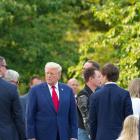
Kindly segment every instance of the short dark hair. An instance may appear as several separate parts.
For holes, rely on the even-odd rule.
[[[91,63],[93,67],[95,67],[98,71],[100,69],[100,65],[96,62],[91,60],[89,60],[85,62]]]
[[[107,77],[108,81],[116,82],[118,80],[119,76],[119,71],[118,67],[113,64],[109,63],[108,63],[106,64],[105,64],[101,71],[102,75]]]
[[[90,67],[90,68],[85,69],[83,73],[85,82],[88,82],[90,77],[94,76],[95,74],[95,70],[98,70],[94,67]]]

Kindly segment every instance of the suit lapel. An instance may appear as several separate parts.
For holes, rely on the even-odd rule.
[[[44,85],[44,92],[46,93],[45,96],[47,97],[45,97],[48,103],[55,113],[57,111],[55,110],[51,95],[49,88],[46,82]],[[59,97],[59,107],[58,112],[60,112],[61,111],[61,107],[63,102],[64,96],[64,90],[63,86],[59,83],[58,83]]]
[[[60,83],[58,84],[59,92],[59,107],[58,112],[62,111],[61,110],[61,107],[63,102],[64,94],[64,89]]]
[[[45,91],[44,89],[45,94],[46,98],[45,96],[46,100],[50,106],[53,110],[54,111],[56,112],[53,104],[51,94],[47,84],[46,82],[44,85],[44,87]]]

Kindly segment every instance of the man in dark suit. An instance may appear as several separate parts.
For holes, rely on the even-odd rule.
[[[121,88],[115,83],[118,79],[119,75],[119,71],[117,67],[112,64],[107,64],[103,67],[102,72],[103,77],[102,81],[104,85],[103,87],[95,92],[95,94],[92,94],[90,98],[89,118],[90,126],[90,132],[91,140],[113,140],[117,139],[121,131],[124,119],[128,116],[128,115],[133,114],[132,105],[130,97],[129,92]]]
[[[20,101],[22,109],[23,115],[24,121],[26,117],[26,107],[27,109],[26,105],[27,107],[28,93],[24,94],[26,95],[20,96]],[[41,83],[42,83],[42,82],[41,78],[37,75],[35,75],[31,77],[29,84],[30,88]]]
[[[18,95],[17,88],[14,84],[11,84],[2,79],[2,76],[0,78],[0,113],[0,140],[25,140],[24,125],[24,123],[22,117],[22,113],[20,104]],[[4,75],[3,74],[3,68],[4,66],[2,61],[0,61],[0,75]]]
[[[77,119],[76,104],[74,96],[74,94],[71,88],[65,84],[57,82],[60,78],[62,69],[60,65],[56,63],[52,62],[48,62],[45,67],[45,80],[47,81],[39,85],[33,87],[30,92],[29,95],[27,107],[27,137],[32,140],[76,140],[77,138]]]

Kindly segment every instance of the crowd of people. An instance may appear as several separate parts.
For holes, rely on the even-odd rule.
[[[0,107],[1,105],[0,114],[0,140],[139,140],[139,125],[140,103],[140,78],[136,78],[129,83],[127,91],[116,84],[119,78],[119,68],[113,64],[109,63],[105,64],[101,69],[97,62],[90,60],[86,61],[83,66],[83,70],[81,70],[81,76],[84,81],[84,85],[83,89],[80,89],[79,81],[73,77],[66,82],[68,83],[63,83],[59,82],[62,72],[62,67],[58,63],[52,62],[47,62],[44,69],[45,76],[45,80],[43,80],[38,76],[31,77],[29,86],[30,88],[29,92],[22,96],[19,95],[18,91],[19,73],[9,68],[4,57],[0,56]]]

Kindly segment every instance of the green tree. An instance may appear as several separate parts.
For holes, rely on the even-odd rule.
[[[78,77],[80,73],[79,70],[81,66],[81,62],[87,59],[87,58],[92,59],[102,64],[106,63],[107,62],[112,62],[116,64],[120,67],[120,77],[119,84],[124,87],[126,88],[128,86],[128,82],[132,79],[139,76],[140,75],[139,71],[140,67],[140,51],[139,47],[140,37],[140,29],[139,25],[140,15],[140,2],[135,0],[116,0],[96,1],[93,0],[89,2],[92,2],[91,6],[88,10],[92,13],[93,17],[93,20],[96,24],[90,24],[90,26],[95,26],[93,31],[90,28],[89,34],[90,38],[87,39],[84,44],[82,44],[79,50],[80,55],[79,64],[76,68],[69,68],[75,72],[77,77]],[[96,25],[97,25],[98,28],[96,28]],[[105,27],[104,29],[101,27]]]
[[[62,80],[67,79],[67,68],[71,65],[75,65],[76,61],[78,61],[78,55],[75,54],[78,50],[78,42],[76,41],[77,35],[76,30],[77,26],[74,21],[75,16],[75,12],[79,10],[78,6],[76,6],[76,1],[70,0],[64,1],[66,0],[58,0],[60,1],[52,0],[19,0],[1,0],[0,3],[0,55],[4,56],[8,62],[8,64],[11,68],[16,70],[20,73],[21,77],[21,81],[27,83],[31,75],[35,74],[44,75],[44,66],[47,61],[53,61],[57,62],[62,65],[63,69],[63,75]]]

